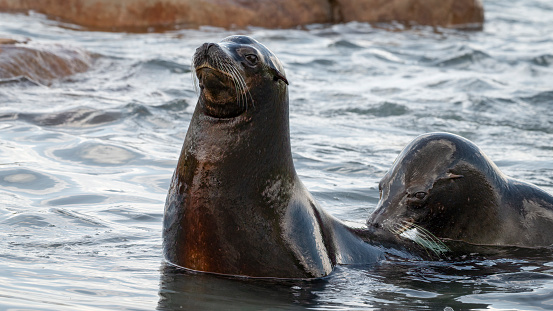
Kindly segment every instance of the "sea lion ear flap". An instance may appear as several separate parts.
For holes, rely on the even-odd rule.
[[[464,175],[452,174],[454,173],[448,172],[445,177],[447,179],[455,179],[464,178]]]
[[[272,69],[274,75],[273,79],[275,82],[279,80],[285,81],[286,85],[289,85],[289,83],[285,76],[279,71],[277,69],[273,68]]]
[[[451,172],[448,172],[440,176],[437,180],[445,181],[449,180],[453,180],[457,179],[464,178],[464,175],[455,174]]]

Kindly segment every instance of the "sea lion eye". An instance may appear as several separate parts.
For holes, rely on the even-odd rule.
[[[247,54],[244,56],[247,61],[252,65],[253,65],[257,64],[258,60],[258,57],[254,54]]]
[[[416,195],[415,196],[416,198],[421,200],[425,198],[426,197],[426,193],[424,192],[418,192],[414,194]]]

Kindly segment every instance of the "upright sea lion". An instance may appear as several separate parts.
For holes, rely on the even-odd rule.
[[[512,179],[503,174],[475,144],[459,136],[446,133],[433,133],[419,136],[402,151],[391,168],[379,183],[381,198],[375,211],[370,217],[367,223],[373,232],[382,234],[409,235],[423,243],[432,243],[447,239],[467,242],[472,244],[529,247],[545,247],[553,245],[553,196],[531,184]]]
[[[198,48],[194,56],[193,64],[200,88],[200,95],[184,143],[166,200],[163,236],[165,257],[170,263],[190,269],[221,274],[261,277],[296,278],[314,278],[328,275],[336,264],[361,263],[375,263],[382,254],[381,250],[364,242],[349,228],[320,208],[298,178],[293,163],[289,137],[288,84],[283,67],[275,55],[254,39],[243,36],[231,36],[218,43],[207,43]]]

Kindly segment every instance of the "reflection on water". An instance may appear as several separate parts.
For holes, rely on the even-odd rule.
[[[1,171],[0,173],[3,178],[0,181],[0,185],[4,187],[10,187],[17,188],[21,190],[45,190],[53,187],[56,185],[56,181],[54,179],[42,174],[25,169],[14,169],[10,170]]]
[[[162,265],[161,272],[158,310],[214,310],[224,306],[230,310],[246,310],[345,309],[349,310],[390,309],[414,310],[416,309],[453,310],[485,309],[491,306],[510,309],[517,307],[549,310],[553,305],[553,293],[548,288],[553,280],[551,265],[543,262],[542,257],[531,257],[522,259],[487,259],[459,260],[455,262],[385,262],[375,267],[338,267],[336,272],[326,278],[313,281],[271,280],[236,278],[191,272],[168,265]],[[550,251],[538,255],[551,255]]]
[[[96,165],[100,166],[121,165],[127,164],[131,160],[137,156],[121,147],[106,145],[86,143],[82,143],[75,147],[67,149],[56,150],[52,153],[61,159],[68,160],[76,159],[86,165]]]
[[[509,176],[532,182],[553,194],[553,53],[553,6],[546,0],[518,0],[506,3],[486,0],[487,23],[481,33],[419,27],[397,32],[394,25],[372,26],[360,23],[328,26],[315,25],[302,29],[226,31],[214,28],[157,33],[136,34],[77,31],[38,15],[0,14],[0,37],[73,47],[93,55],[92,68],[86,72],[41,84],[22,78],[0,80],[0,297],[0,309],[67,310],[120,310],[305,309],[328,310],[407,309],[462,310],[490,308],[536,310],[553,308],[553,263],[550,250],[479,248],[474,255],[452,254],[451,260],[419,261],[390,260],[373,267],[341,266],[327,278],[311,282],[239,279],[180,271],[163,263],[161,256],[161,224],[165,196],[196,101],[190,69],[191,56],[199,45],[236,33],[249,34],[265,44],[283,61],[290,84],[290,124],[294,160],[299,176],[323,208],[342,219],[361,226],[379,199],[377,184],[399,152],[414,137],[424,132],[449,131],[473,140]]]
[[[304,281],[234,278],[186,271],[164,264],[161,268],[161,272],[158,310],[214,310],[222,308],[226,310],[289,310],[304,309],[301,307],[313,306],[316,298],[314,291],[325,286],[326,280]]]

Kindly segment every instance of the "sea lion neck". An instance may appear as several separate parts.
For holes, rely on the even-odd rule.
[[[223,119],[215,118],[204,113],[200,102],[196,106],[167,198],[164,227],[166,257],[170,262],[195,270],[237,275],[288,277],[304,278],[314,276],[299,265],[294,253],[283,238],[282,220],[299,184],[292,160],[290,145],[288,119],[288,99],[285,88],[272,87],[282,92],[264,97],[255,97],[255,108],[235,118]],[[259,253],[255,250],[266,244],[269,249]],[[273,261],[278,257],[278,265]]]
[[[183,147],[177,170],[198,173],[200,169],[205,176],[202,181],[203,192],[212,185],[215,192],[217,183],[229,183],[236,191],[229,191],[238,195],[245,195],[250,192],[254,194],[258,194],[263,192],[264,182],[278,180],[293,182],[296,178],[290,146],[288,112],[288,99],[286,87],[279,88],[259,87],[268,91],[263,94],[251,94],[257,99],[254,108],[235,118],[222,119],[211,117],[203,112],[203,108],[200,100],[195,110]],[[192,178],[185,181],[192,186],[198,186]],[[268,81],[268,83],[282,83],[280,82]]]

